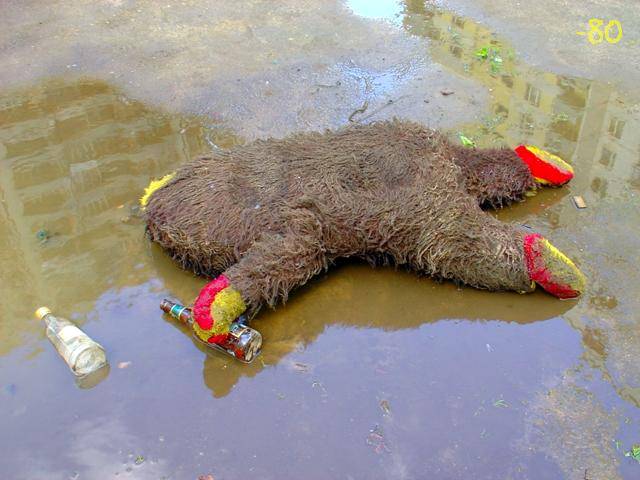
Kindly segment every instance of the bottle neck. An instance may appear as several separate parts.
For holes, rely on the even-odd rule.
[[[161,302],[160,307],[161,309],[172,317],[186,324],[192,324],[192,316],[191,309],[182,305],[176,303],[165,299]]]
[[[46,313],[41,319],[48,328],[57,324],[57,318],[53,315],[50,313]]]

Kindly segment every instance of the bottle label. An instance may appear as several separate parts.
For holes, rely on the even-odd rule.
[[[177,319],[182,321],[181,314],[182,316],[183,312],[188,308],[186,307],[181,305],[175,304],[171,309],[169,312],[170,315]]]
[[[59,331],[58,336],[65,344],[68,344],[78,337],[83,337],[86,335],[78,327],[71,325],[67,325]]]

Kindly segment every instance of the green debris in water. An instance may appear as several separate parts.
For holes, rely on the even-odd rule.
[[[497,408],[508,408],[509,405],[505,401],[504,399],[501,399],[494,401],[493,406]]]
[[[483,60],[487,59],[489,55],[489,47],[487,47],[485,46],[476,51],[476,57]]]
[[[137,465],[143,464],[145,460],[144,456],[140,455],[138,455],[135,459],[134,463]]]
[[[491,72],[495,74],[499,72],[501,69],[503,64],[503,60],[500,56],[496,55],[496,56],[490,59],[490,64]]]
[[[488,46],[484,46],[475,52],[476,57],[481,61],[489,60],[491,74],[495,74],[499,73],[503,66],[503,59],[500,52],[500,49]]]
[[[636,444],[634,444],[629,451],[625,452],[625,457],[630,457],[637,461],[639,464],[640,462],[640,445]]]
[[[463,146],[471,148],[475,148],[476,146],[476,142],[472,139],[468,137],[461,133],[459,133],[459,138]]]

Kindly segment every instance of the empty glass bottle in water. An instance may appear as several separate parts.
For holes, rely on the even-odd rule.
[[[97,372],[106,370],[108,366],[106,355],[102,346],[93,340],[74,324],[66,319],[57,317],[46,307],[41,307],[35,313],[37,318],[45,322],[46,326],[46,334],[75,376],[81,379],[86,378]],[[81,387],[92,386],[80,384]]]
[[[197,340],[209,347],[219,350],[240,360],[247,363],[251,362],[260,352],[262,344],[262,337],[259,332],[249,327],[243,323],[243,316],[239,319],[231,324],[229,334],[224,344],[206,343],[201,340],[194,334],[193,335]],[[160,308],[171,316],[181,322],[191,326],[193,322],[192,312],[189,308],[166,299],[160,303]]]

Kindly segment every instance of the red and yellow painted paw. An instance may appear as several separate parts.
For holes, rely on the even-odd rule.
[[[529,234],[524,239],[524,249],[526,265],[531,280],[538,284],[545,290],[555,296],[564,299],[577,297],[585,291],[586,281],[584,276],[571,260],[556,248],[542,236],[538,234]]]
[[[194,321],[192,325],[195,333],[203,342],[222,344],[227,338],[232,323],[246,310],[246,306],[239,292],[231,286],[228,280],[224,275],[220,275],[202,289],[194,304],[193,311]]]
[[[573,168],[567,163],[559,157],[548,152],[529,145],[520,145],[515,150],[516,154],[525,162],[536,182],[541,184],[553,186],[560,186],[565,184],[573,178],[574,174]]]

